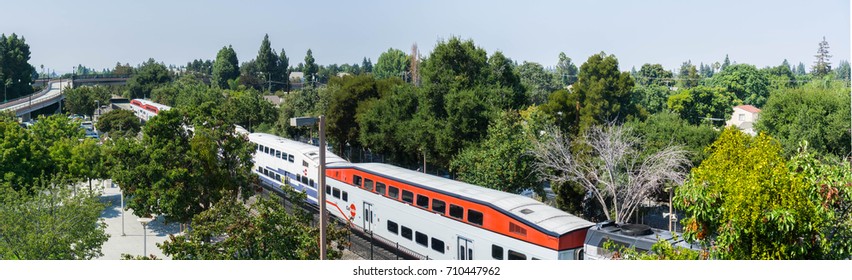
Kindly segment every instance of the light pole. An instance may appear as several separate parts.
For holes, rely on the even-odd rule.
[[[290,124],[295,127],[302,126],[309,126],[318,123],[319,129],[319,161],[320,161],[318,169],[318,185],[316,188],[318,196],[320,227],[319,226],[320,236],[319,242],[320,252],[319,260],[325,260],[326,256],[326,229],[327,221],[325,187],[325,164],[326,160],[325,155],[326,146],[325,141],[325,120],[323,114],[318,117],[298,117],[290,119]]]
[[[147,256],[147,224],[154,220],[150,217],[145,217],[143,218],[138,218],[137,221],[139,221],[143,226],[143,256]]]

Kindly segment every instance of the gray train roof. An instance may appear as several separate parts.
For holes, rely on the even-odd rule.
[[[492,206],[497,210],[524,220],[547,231],[560,235],[576,230],[590,227],[594,224],[581,218],[552,207],[528,197],[487,188],[428,174],[390,165],[378,163],[348,163],[329,166],[329,168],[355,168],[363,171],[381,175],[405,182],[435,190],[439,192],[460,197],[472,201]]]
[[[302,154],[303,155],[317,164],[319,163],[319,147],[270,134],[262,133],[250,133],[249,136],[250,141],[273,148],[278,147],[283,147],[290,151]],[[349,162],[329,151],[326,151],[326,164],[337,163],[345,163]]]

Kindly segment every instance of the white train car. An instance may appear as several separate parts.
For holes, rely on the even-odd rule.
[[[157,103],[144,99],[133,99],[130,103],[131,108],[133,112],[136,116],[142,120],[147,122],[151,118],[163,111],[171,109],[171,107]]]
[[[465,260],[470,259],[498,260],[535,259],[583,259],[583,244],[588,229],[592,223],[524,196],[499,191],[384,164],[372,163],[352,164],[328,151],[326,174],[327,178],[326,195],[328,212],[343,220],[348,220],[350,225],[375,234],[431,259]],[[317,204],[316,184],[319,147],[263,133],[251,133],[248,138],[256,145],[255,170],[264,184],[279,188],[288,185],[297,190],[306,192],[310,203]]]
[[[257,173],[262,183],[270,187],[281,189],[287,184],[295,190],[305,192],[309,203],[316,205],[318,200],[317,195],[317,185],[319,158],[319,151],[318,147],[265,133],[250,133],[247,138],[256,145],[253,171]],[[326,165],[346,161],[333,153],[326,152]]]

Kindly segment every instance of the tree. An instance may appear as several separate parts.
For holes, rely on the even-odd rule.
[[[430,55],[423,63],[420,74],[431,113],[438,118],[444,118],[446,114],[444,108],[444,96],[451,91],[456,91],[473,88],[484,83],[487,77],[486,67],[487,63],[487,56],[484,50],[475,46],[472,40],[463,41],[455,36],[444,42],[439,42]]]
[[[362,146],[358,140],[359,134],[359,128],[356,118],[356,113],[361,102],[381,96],[384,91],[390,89],[391,85],[401,83],[401,80],[384,80],[376,81],[374,77],[370,75],[359,75],[332,79],[330,83],[335,85],[331,94],[329,104],[325,115],[327,119],[327,134],[330,140],[339,145],[339,151],[343,151],[344,146],[347,144],[354,146]]]
[[[692,88],[698,86],[701,80],[701,79],[695,66],[689,61],[683,63],[680,69],[680,72],[678,77],[680,85],[684,88]]]
[[[664,111],[668,108],[667,104],[669,97],[674,93],[667,86],[657,85],[640,85],[633,88],[631,95],[633,103],[638,105],[645,109],[649,114],[653,114]]]
[[[362,67],[361,67],[364,74],[372,73],[373,69],[373,67],[372,62],[367,58],[365,56],[362,62]]]
[[[227,47],[223,47],[217,54],[216,59],[213,65],[212,79],[211,83],[216,86],[223,89],[229,88],[229,81],[238,79],[240,74],[239,63],[234,49],[230,45]]]
[[[5,96],[3,101],[10,100],[33,92],[31,85],[33,76],[36,72],[35,68],[29,64],[30,54],[30,48],[23,36],[19,37],[14,33],[8,37],[4,34],[0,34],[0,83],[5,84],[4,92]]]
[[[580,104],[579,125],[581,132],[595,125],[614,121],[621,122],[636,117],[641,117],[641,113],[636,105],[632,103],[630,93],[634,85],[633,79],[628,72],[619,72],[617,59],[612,55],[601,53],[592,56],[582,65],[578,79],[572,90],[577,93]]]
[[[514,111],[508,111],[501,114],[488,129],[488,134],[483,141],[465,148],[451,161],[450,169],[458,175],[457,179],[468,183],[512,193],[519,193],[526,190],[535,190],[541,197],[546,196],[533,167],[534,157],[528,153],[532,146],[529,141],[530,136],[524,134],[520,115]]]
[[[35,181],[38,191],[31,193],[19,192],[0,186],[0,237],[0,259],[25,260],[86,260],[102,256],[101,247],[110,237],[105,232],[106,225],[100,216],[105,207],[99,200],[99,194],[90,191],[80,190],[73,191],[64,184],[68,180],[42,177]]]
[[[847,82],[847,86],[849,84],[850,80],[850,65],[849,61],[842,60],[838,63],[838,67],[835,70],[835,76],[836,78]]]
[[[711,81],[711,86],[722,87],[727,91],[735,94],[737,99],[741,100],[743,104],[752,105],[759,108],[763,107],[769,95],[769,82],[765,74],[759,71],[755,66],[746,64],[738,64],[727,67],[722,71],[714,76]]]
[[[756,127],[758,131],[766,132],[779,142],[787,156],[795,153],[801,141],[808,141],[810,150],[819,154],[831,154],[842,157],[847,155],[850,151],[849,126],[850,112],[849,87],[842,87],[827,89],[811,85],[798,88],[784,89],[772,94],[760,114]]]
[[[585,189],[600,205],[607,220],[613,220],[619,223],[629,221],[641,202],[664,184],[669,183],[680,184],[686,176],[689,163],[684,150],[677,146],[670,146],[646,157],[641,157],[641,151],[637,149],[638,141],[632,134],[630,129],[624,126],[610,124],[604,127],[594,126],[584,132],[582,139],[573,142],[558,130],[550,129],[546,132],[546,139],[534,141],[532,152],[537,160],[535,169],[540,176],[558,184],[567,183],[576,183],[582,185]],[[577,145],[588,145],[588,148],[582,148]]]
[[[637,133],[635,134],[642,136],[641,147],[643,157],[646,157],[661,150],[673,145],[682,147],[688,152],[687,156],[691,162],[691,166],[698,166],[707,155],[704,150],[717,139],[720,133],[713,126],[707,125],[694,125],[681,118],[676,114],[669,112],[660,112],[649,116],[645,121],[635,121],[624,123]]]
[[[98,120],[96,125],[98,130],[107,134],[112,138],[125,137],[133,137],[137,135],[140,130],[140,121],[130,110],[113,110],[102,115]]]
[[[389,93],[382,95],[379,99],[365,101],[359,105],[355,118],[359,127],[358,141],[371,151],[381,154],[389,158],[391,162],[407,165],[418,165],[418,158],[419,152],[413,135],[409,136],[410,131],[407,127],[415,116],[419,103],[418,91],[410,84],[403,84],[393,88]]]
[[[731,64],[728,54],[726,54],[723,64],[721,66],[721,71],[725,71]]]
[[[290,92],[290,88],[291,88],[289,76],[290,76],[289,65],[289,58],[287,57],[284,49],[281,49],[281,52],[279,54],[278,67],[277,76],[278,74],[277,80],[281,81],[282,89],[287,92]]]
[[[683,186],[676,189],[673,201],[676,207],[686,212],[684,236],[687,240],[699,240],[710,250],[713,259],[841,259],[850,257],[850,221],[847,213],[851,200],[850,187],[852,180],[848,163],[839,168],[829,165],[820,165],[811,158],[796,157],[790,164],[783,158],[781,146],[770,137],[763,133],[754,138],[734,128],[727,128],[709,148],[710,156],[694,169]]]
[[[801,61],[796,68],[796,75],[801,76],[807,75],[804,64]]]
[[[513,62],[498,51],[488,58],[488,75],[487,96],[485,97],[491,106],[504,110],[513,109],[519,109],[529,103],[523,86],[522,79],[516,70]],[[547,99],[545,95],[542,101]]]
[[[272,50],[270,42],[268,38],[268,34],[266,34],[261,44],[256,60],[255,60],[257,69],[263,74],[259,78],[266,81],[268,85],[268,91],[272,92],[273,90],[272,80],[278,78],[276,74],[280,71],[278,63],[279,59],[278,55]]]
[[[304,64],[301,68],[304,76],[305,81],[309,84],[315,81],[317,72],[318,72],[318,67],[312,54],[311,49],[308,49],[304,60]]]
[[[237,124],[245,127],[250,131],[254,131],[253,127],[262,123],[273,123],[276,119],[276,111],[272,104],[264,98],[260,92],[253,90],[245,91],[230,91],[227,101],[222,108],[229,114],[229,123]]]
[[[167,68],[162,64],[157,62],[152,58],[140,66],[136,72],[136,74],[130,77],[127,82],[128,90],[130,94],[130,98],[148,98],[155,87],[171,82],[172,78]]]
[[[373,70],[373,75],[378,79],[383,79],[393,77],[401,77],[406,80],[408,79],[409,64],[410,60],[406,54],[400,50],[392,48],[390,48],[379,56],[376,64]]]
[[[209,209],[218,202],[230,199],[247,198],[253,191],[250,185],[256,181],[256,176],[252,172],[251,156],[255,149],[254,145],[235,132],[233,125],[226,123],[221,116],[203,116],[190,114],[178,107],[162,112],[147,122],[143,130],[142,140],[132,139],[114,139],[107,150],[112,177],[129,197],[127,204],[138,216],[164,215],[168,222],[188,223],[196,215]]]
[[[288,211],[278,199],[261,197],[260,199],[248,207],[234,200],[226,200],[219,203],[214,207],[201,213],[193,218],[193,230],[183,236],[172,236],[160,246],[165,254],[177,260],[319,260],[318,229],[312,225],[312,215],[298,206]],[[345,232],[330,224],[326,242],[334,246],[328,246],[326,259],[339,259],[343,250]],[[291,192],[291,201],[299,204],[303,199]]]
[[[817,53],[815,56],[816,60],[812,68],[812,74],[818,77],[823,76],[831,72],[831,68],[830,61],[831,56],[828,51],[829,47],[828,43],[823,36],[823,40],[819,44],[819,48]]]
[[[20,192],[31,190],[34,181],[42,175],[42,170],[45,170],[50,164],[50,159],[44,146],[45,142],[37,141],[30,132],[22,128],[15,119],[4,120],[0,120],[0,152],[0,189],[9,189]]]
[[[579,132],[579,124],[580,104],[579,95],[575,92],[562,89],[554,92],[548,97],[548,102],[541,105],[541,111],[554,120],[555,125],[560,129],[560,131],[569,135],[577,135]]]
[[[672,72],[664,69],[662,65],[658,64],[651,64],[645,63],[640,69],[635,79],[638,84],[646,86],[652,85],[665,86],[671,86],[673,83],[673,76]]]
[[[796,86],[796,77],[788,65],[784,65],[788,62],[785,60],[781,65],[774,67],[768,67],[761,70],[767,78],[769,82],[769,86],[774,89],[778,89],[792,87]]]
[[[102,86],[84,86],[76,88],[68,89],[64,90],[65,98],[65,108],[70,112],[74,114],[89,116],[93,116],[99,104],[105,105],[108,104],[111,97],[110,92]]]
[[[558,61],[556,67],[556,77],[558,78],[559,84],[562,88],[572,85],[576,82],[577,78],[578,71],[577,66],[573,64],[571,58],[567,57],[564,52],[560,52]]]
[[[540,64],[532,62],[526,62],[526,61],[518,67],[518,73],[520,77],[521,84],[527,89],[529,97],[529,102],[533,104],[541,104],[546,102],[547,98],[551,93],[559,88],[554,82],[554,78],[551,72],[546,72]]]
[[[669,109],[691,124],[696,125],[704,123],[720,126],[724,123],[718,121],[713,122],[713,119],[727,119],[733,111],[733,106],[738,104],[739,102],[733,94],[722,89],[724,88],[699,86],[691,89],[682,90],[678,93],[670,96],[667,103]]]

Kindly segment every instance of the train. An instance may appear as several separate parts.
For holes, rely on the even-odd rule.
[[[660,237],[661,231],[629,231],[630,226],[606,222],[596,224],[528,197],[427,174],[383,163],[351,163],[330,151],[326,151],[326,186],[318,186],[319,147],[266,133],[252,133],[236,125],[236,133],[243,135],[254,145],[253,168],[263,186],[281,191],[287,188],[306,193],[306,203],[318,206],[318,192],[324,191],[326,195],[326,208],[329,213],[352,227],[394,243],[427,259],[448,260],[576,260],[591,259],[605,259],[611,257],[601,246],[607,240],[629,245],[646,252],[653,243],[647,241]],[[136,113],[144,121],[170,107],[143,100],[133,106],[152,109]],[[669,235],[664,240],[680,243]]]
[[[159,114],[159,112],[171,109],[171,106],[164,105],[157,103],[144,99],[132,99],[130,103],[131,109],[135,115],[143,121],[146,122],[151,118]]]

